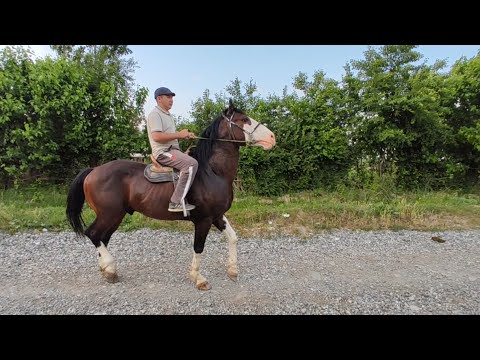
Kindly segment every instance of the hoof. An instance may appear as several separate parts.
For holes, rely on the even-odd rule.
[[[227,274],[230,279],[235,282],[237,281],[238,277],[238,271],[235,269],[229,269],[228,271],[227,269]]]
[[[111,273],[103,271],[102,274],[105,279],[110,283],[114,283],[118,282],[118,275],[115,273]]]
[[[238,279],[238,274],[236,273],[227,273],[228,276],[230,280],[234,281],[235,283]]]
[[[210,284],[206,281],[201,283],[196,286],[198,290],[210,290],[211,288]]]

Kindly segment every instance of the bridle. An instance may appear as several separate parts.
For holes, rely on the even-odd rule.
[[[231,116],[229,120],[224,114],[223,117],[227,122],[230,126],[229,127],[230,133],[232,136],[234,140],[235,138],[235,137],[232,130],[232,125],[237,127],[241,129],[244,133],[250,135],[248,136],[252,136],[253,133],[261,124],[258,122],[254,129],[250,132],[246,130],[242,127],[233,122],[232,120],[235,114],[235,111],[233,111]]]
[[[196,136],[195,139],[208,140],[218,141],[233,142],[245,143],[246,144],[255,143],[254,141],[238,140],[237,141],[235,137],[232,129],[232,125],[237,127],[243,131],[243,132],[251,137],[254,132],[261,124],[258,122],[254,129],[252,131],[248,131],[243,128],[232,121],[235,114],[234,110],[231,115],[229,120],[226,116],[222,114],[223,118],[229,125],[228,129],[233,139],[211,139],[203,137]]]

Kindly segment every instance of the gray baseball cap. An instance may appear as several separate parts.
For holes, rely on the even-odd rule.
[[[175,96],[175,93],[174,93],[169,89],[165,87],[161,87],[156,89],[154,95],[154,99],[161,95],[168,95]]]

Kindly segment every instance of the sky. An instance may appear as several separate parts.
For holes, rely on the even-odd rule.
[[[210,98],[215,99],[214,94],[225,93],[225,88],[237,77],[244,85],[252,80],[257,86],[257,95],[264,97],[275,94],[280,96],[286,86],[289,93],[293,92],[293,78],[300,72],[306,73],[310,81],[316,71],[324,71],[327,78],[340,80],[345,73],[344,66],[352,60],[362,60],[368,46],[356,45],[130,45],[131,55],[137,63],[134,77],[136,84],[147,88],[149,93],[145,106],[145,111],[147,115],[156,104],[153,95],[156,88],[164,86],[176,93],[171,111],[174,115],[189,119],[192,103],[200,97],[207,88],[210,92]],[[455,61],[464,56],[469,59],[477,55],[480,45],[423,45],[415,49],[423,55],[423,59],[429,64],[441,59],[447,60],[446,72]],[[39,58],[55,54],[47,45],[29,45]]]

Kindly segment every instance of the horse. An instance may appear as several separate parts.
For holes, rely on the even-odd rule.
[[[236,282],[238,276],[237,257],[237,235],[224,214],[230,209],[233,199],[233,183],[237,173],[239,161],[240,146],[250,145],[259,147],[265,150],[270,150],[276,145],[275,134],[265,126],[235,107],[231,99],[229,105],[220,114],[202,133],[195,148],[190,154],[199,164],[196,176],[186,197],[189,203],[196,207],[187,214],[168,211],[169,200],[174,190],[174,182],[153,183],[147,180],[144,173],[147,164],[126,160],[114,160],[93,168],[87,168],[80,171],[73,180],[68,191],[66,211],[67,220],[78,237],[87,236],[97,249],[99,266],[102,276],[109,282],[118,282],[116,263],[107,249],[111,236],[118,228],[127,213],[131,215],[136,211],[148,217],[160,220],[190,220],[194,225],[193,260],[188,275],[198,290],[208,290],[212,287],[200,273],[200,262],[206,239],[212,224],[226,236],[228,243],[227,277]],[[86,225],[82,217],[82,212],[85,199],[96,215],[95,221],[85,229]]]

